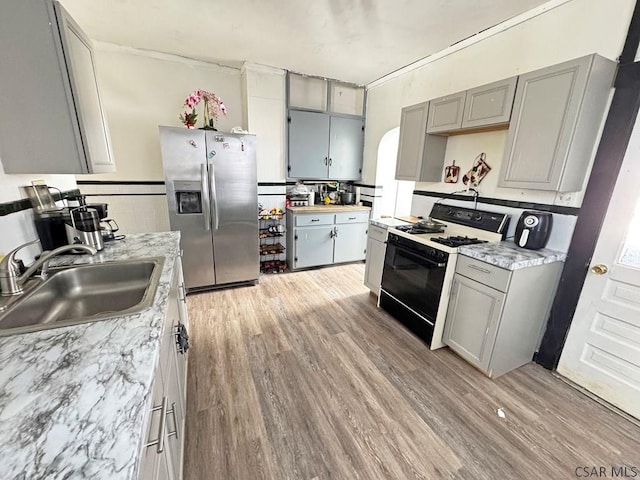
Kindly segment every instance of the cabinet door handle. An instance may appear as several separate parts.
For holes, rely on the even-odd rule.
[[[337,239],[338,235],[338,231],[337,227],[334,227],[334,237],[336,237]]]
[[[475,265],[471,264],[469,264],[468,267],[475,270],[479,271],[486,274],[491,274],[491,271],[487,269],[479,267]]]
[[[356,220],[356,217],[348,217],[349,220]]]
[[[318,222],[321,220],[319,219],[311,219],[311,222]]]
[[[145,447],[157,446],[156,450],[158,454],[162,453],[164,450],[165,435],[168,401],[167,397],[163,397],[161,405],[151,409],[152,412],[160,410],[160,421],[158,429],[158,435],[157,439],[153,441],[146,444]]]
[[[324,164],[327,165],[328,165],[328,157],[325,157],[324,160]]]
[[[171,409],[167,410],[166,415],[171,414],[173,418],[175,428],[175,432],[168,432],[167,437],[175,436],[177,440],[179,438],[178,433],[178,424],[176,414],[176,406],[175,402],[172,402],[172,406]]]
[[[330,157],[329,160],[328,165],[331,166],[332,164],[332,160]]]

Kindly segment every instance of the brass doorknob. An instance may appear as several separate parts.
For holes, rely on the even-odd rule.
[[[591,272],[598,275],[602,275],[607,273],[608,272],[608,268],[606,265],[602,264],[597,264],[599,265],[596,265],[591,268]]]

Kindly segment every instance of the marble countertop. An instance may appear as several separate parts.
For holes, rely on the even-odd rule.
[[[287,210],[297,214],[306,213],[337,213],[351,211],[370,211],[371,207],[352,205],[334,205],[330,204],[328,205],[316,205],[310,206],[292,207],[288,207]]]
[[[521,248],[517,246],[511,241],[503,241],[501,242],[494,242],[464,246],[458,248],[458,253],[509,270],[513,270],[557,262],[563,262],[566,258],[566,253],[555,251],[549,249],[531,250]]]
[[[401,225],[406,225],[410,223],[406,221],[391,217],[382,217],[380,218],[371,219],[370,222],[372,224],[383,228],[394,227]]]
[[[157,256],[166,256],[152,308],[139,313],[90,323],[0,338],[0,479],[55,479],[82,478],[118,480],[136,478],[143,435],[144,422],[159,353],[164,318],[168,304],[168,295],[174,270],[174,261],[180,252],[178,231],[158,233],[128,235],[125,240],[107,243],[104,250],[95,256],[80,255],[59,257],[54,264],[79,264]]]

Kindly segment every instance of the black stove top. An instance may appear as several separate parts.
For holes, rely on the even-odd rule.
[[[452,236],[448,237],[432,237],[430,240],[437,243],[445,245],[451,247],[456,247],[475,244],[483,243],[487,243],[487,241],[476,238],[472,238],[465,236]]]
[[[414,234],[440,233],[444,232],[444,227],[429,228],[425,228],[419,227],[415,225],[400,225],[400,226],[393,227],[405,233]]]

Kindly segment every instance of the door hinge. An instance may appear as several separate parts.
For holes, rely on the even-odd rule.
[[[365,127],[363,124],[362,129],[363,133],[365,131]]]
[[[294,240],[298,240],[298,236],[297,233],[294,237]]]
[[[299,257],[296,257],[295,256],[294,260],[297,264],[298,258]]]
[[[364,251],[365,255],[367,251],[365,248]]]
[[[361,175],[362,171],[362,168],[359,168],[359,172]]]
[[[292,165],[288,164],[287,169],[288,172],[292,171],[291,170],[291,166]]]
[[[288,116],[287,120],[289,124],[290,123],[291,123],[292,120],[291,116]]]

